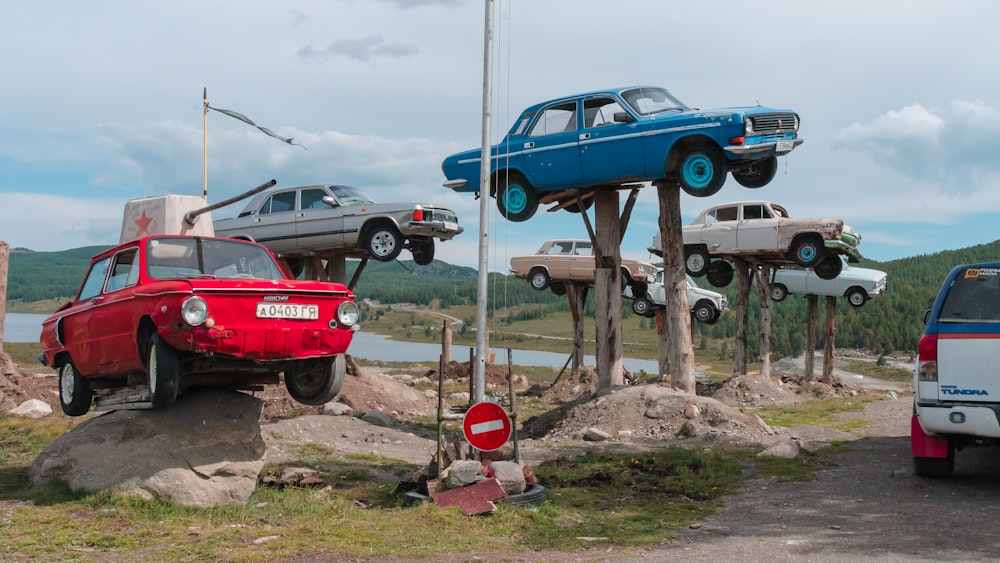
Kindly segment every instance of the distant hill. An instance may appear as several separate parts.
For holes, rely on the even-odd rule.
[[[889,275],[887,292],[856,310],[842,301],[838,303],[837,347],[866,348],[880,353],[914,350],[923,328],[922,321],[923,311],[930,307],[943,279],[955,265],[972,262],[1000,261],[1000,240],[988,244],[883,262],[865,261],[859,266],[886,271]],[[436,261],[426,266],[418,266],[411,261],[381,262],[369,261],[355,289],[359,301],[367,298],[386,303],[405,302],[426,305],[433,303],[442,308],[475,304],[477,299],[477,273],[475,269]],[[75,293],[92,256],[109,247],[93,246],[58,252],[36,252],[19,248],[11,251],[8,281],[8,300],[30,302],[58,298],[67,299]],[[534,310],[523,309],[519,318],[569,314],[566,297],[557,297],[548,291],[535,291],[524,281],[500,274],[490,274],[490,313],[506,306],[541,304]],[[778,356],[795,353],[803,348],[807,299],[794,295],[772,307],[772,348]],[[700,336],[729,340],[735,335],[735,315],[725,314],[715,326],[696,324],[695,346]],[[759,317],[759,301],[755,290],[750,297],[750,326],[755,327]],[[735,283],[721,290],[735,303]],[[358,265],[358,261],[348,261],[347,275],[349,281]],[[700,285],[709,287],[702,277]],[[626,300],[626,315],[631,314]],[[758,348],[751,342],[751,350]]]

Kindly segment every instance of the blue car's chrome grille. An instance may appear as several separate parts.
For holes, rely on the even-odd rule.
[[[795,126],[797,119],[795,115],[791,113],[772,113],[748,116],[753,124],[754,134],[763,135],[785,132],[796,132]]]

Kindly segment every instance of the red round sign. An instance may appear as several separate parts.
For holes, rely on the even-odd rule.
[[[463,422],[463,429],[466,440],[475,448],[482,451],[494,451],[503,446],[511,436],[511,422],[507,413],[500,405],[490,402],[481,402],[472,406],[465,415]]]

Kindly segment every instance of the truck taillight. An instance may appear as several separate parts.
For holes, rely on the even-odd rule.
[[[413,215],[413,221],[423,221],[423,209],[420,207],[418,207],[414,210]]]
[[[938,356],[937,335],[927,334],[922,337],[918,343],[917,372],[917,377],[918,381],[923,381],[936,382],[938,379],[937,358]]]

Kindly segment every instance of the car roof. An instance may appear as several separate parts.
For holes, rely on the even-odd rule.
[[[554,103],[564,101],[568,101],[584,97],[590,97],[600,95],[618,94],[623,91],[628,90],[642,88],[646,88],[667,89],[660,86],[644,85],[633,85],[607,89],[597,90],[558,97],[534,104],[526,108],[523,113],[537,110],[542,107]]]
[[[351,186],[340,184],[325,183],[323,184],[318,184],[298,186],[274,187],[261,192],[250,198],[241,213],[249,212],[259,207],[263,200],[275,193],[296,190],[311,188],[329,188],[338,186],[348,188],[359,189]]]

